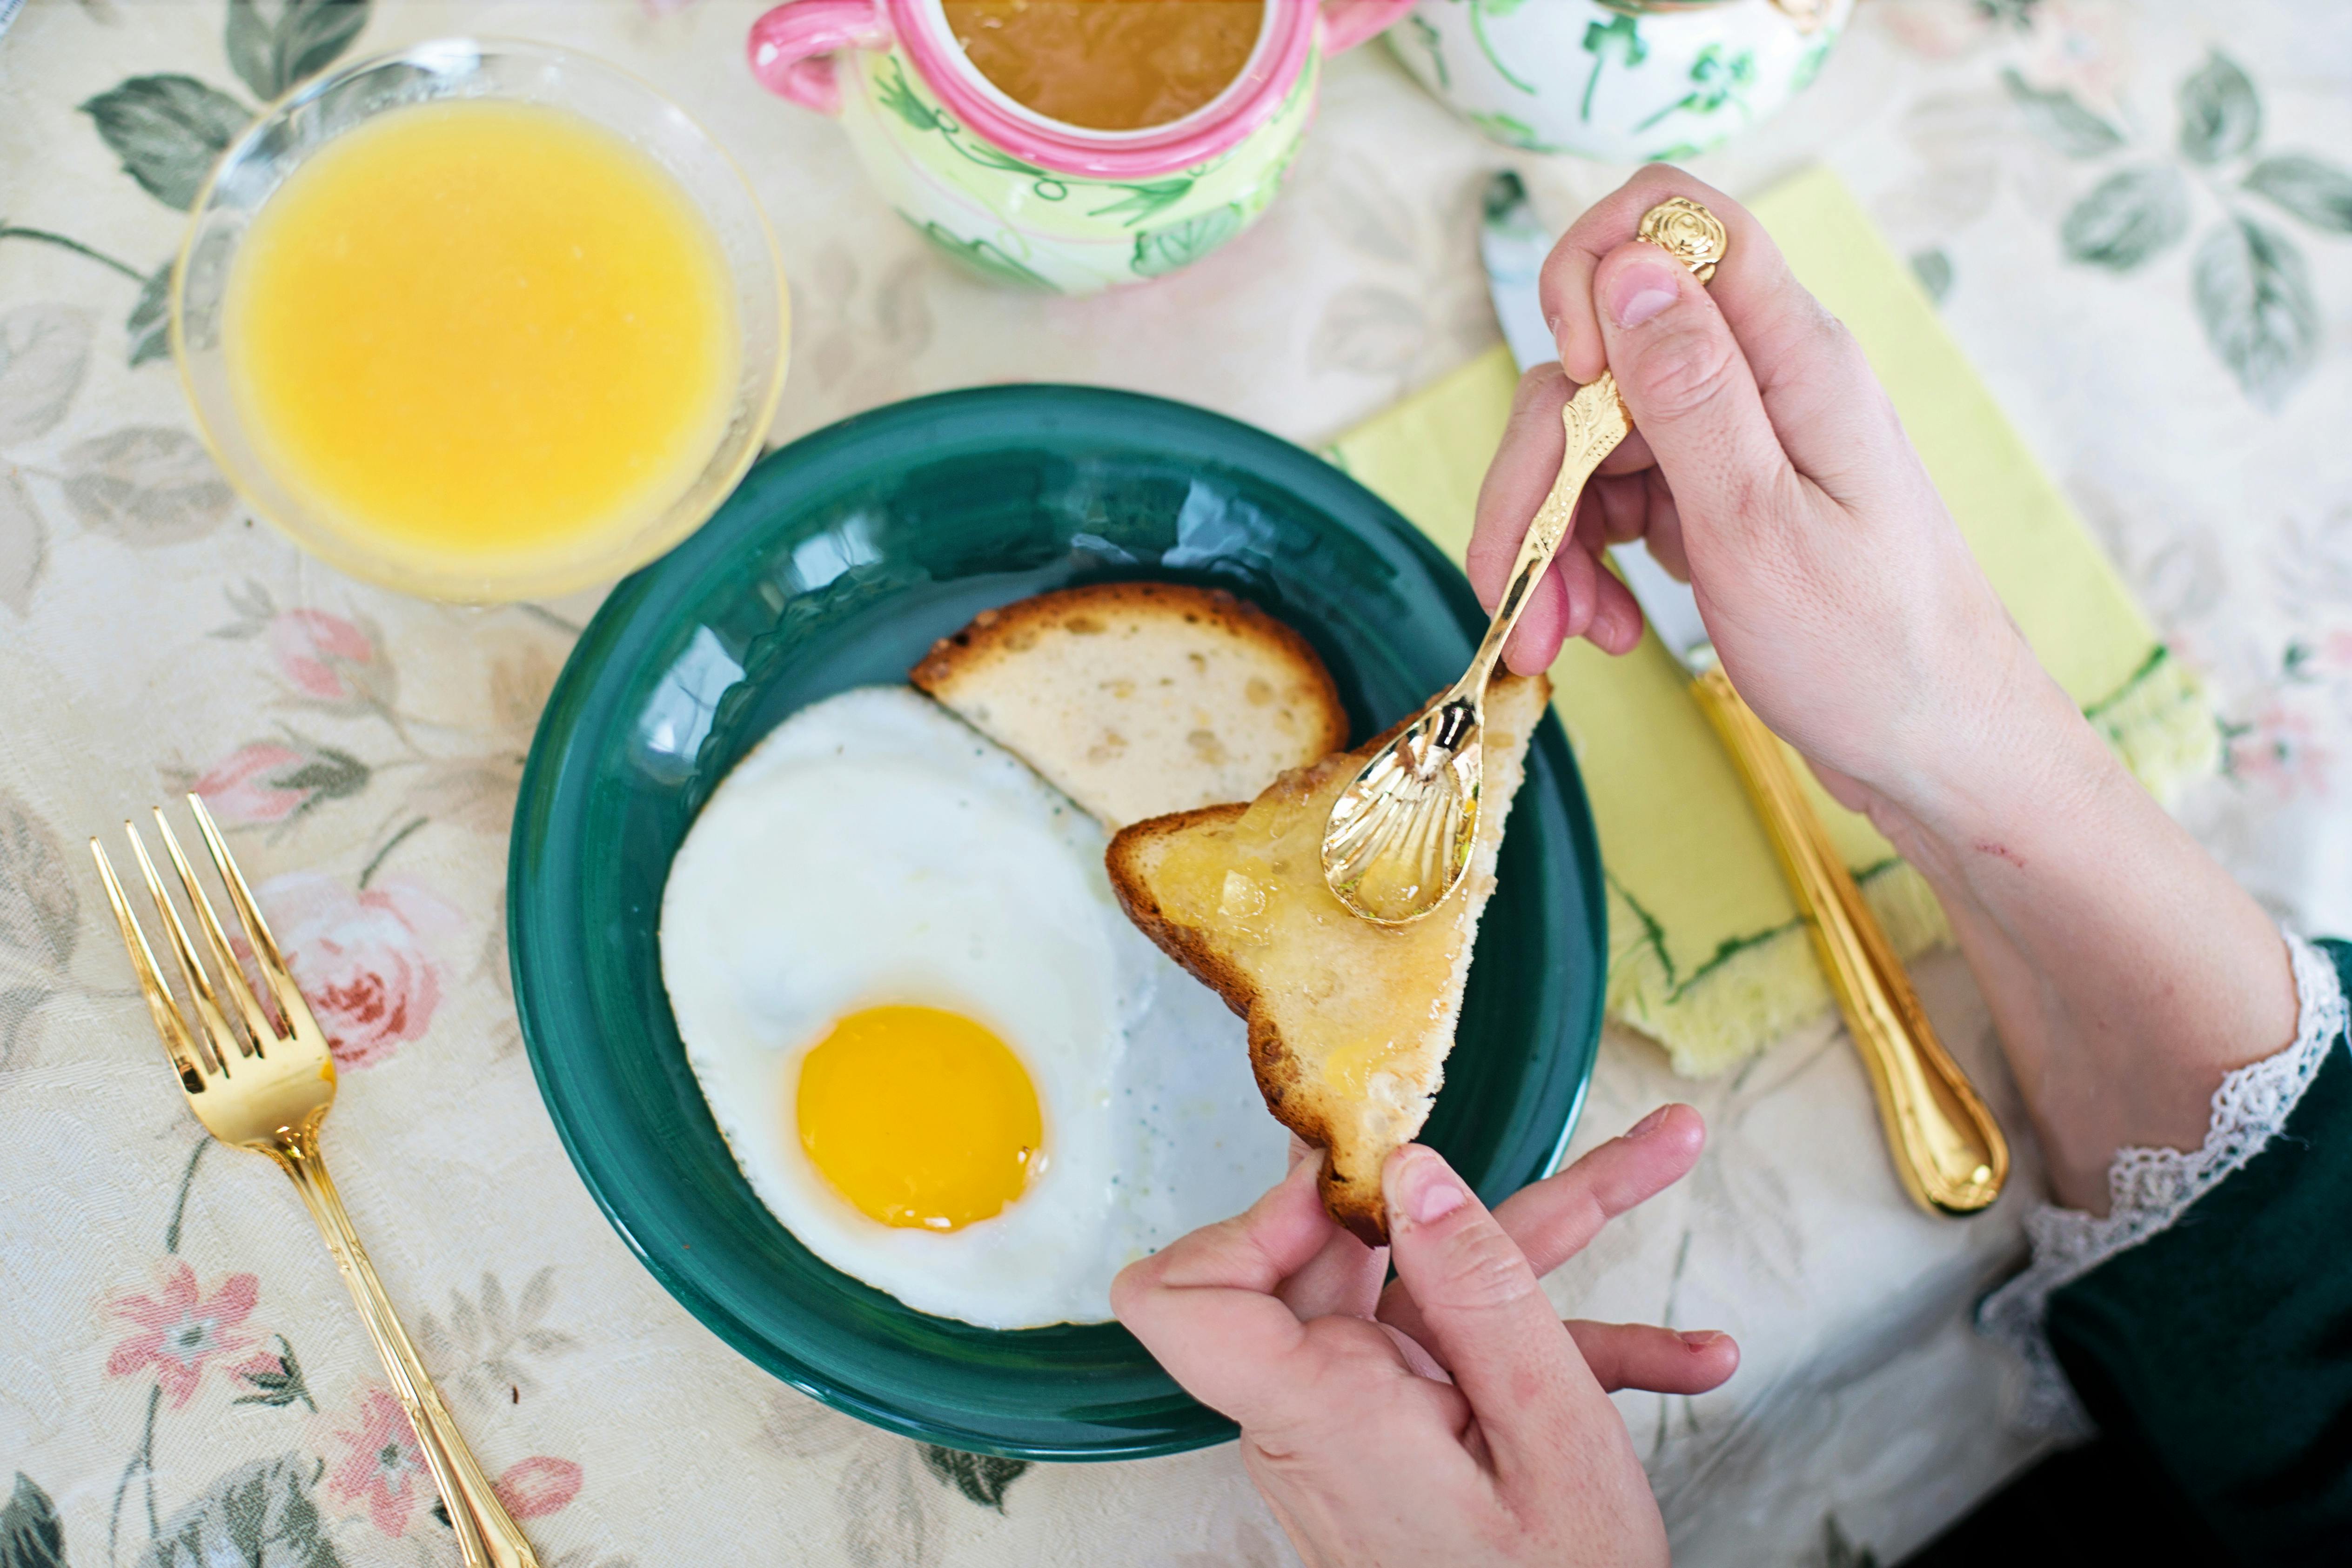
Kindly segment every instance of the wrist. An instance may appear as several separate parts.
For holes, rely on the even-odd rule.
[[[2146,805],[2145,792],[2116,755],[2021,643],[2013,637],[2012,668],[1990,670],[1980,689],[1948,704],[1916,750],[1923,760],[1907,770],[1897,784],[1877,790],[1885,808],[1876,825],[1902,854],[1940,886],[1967,880],[1968,868],[1987,858],[2019,868],[2048,848],[2053,832],[2075,837],[2109,813],[2118,790]]]

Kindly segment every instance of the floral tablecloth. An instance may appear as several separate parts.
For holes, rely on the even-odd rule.
[[[421,605],[339,578],[250,519],[194,443],[161,338],[162,273],[210,153],[288,82],[346,53],[462,29],[551,38],[625,62],[695,109],[751,166],[793,279],[797,342],[777,439],[901,395],[1008,378],[1097,381],[1189,399],[1318,443],[1492,342],[1472,224],[1484,171],[1513,162],[1559,224],[1623,171],[1500,153],[1461,128],[1376,49],[1338,61],[1294,184],[1264,225],[1204,264],[1140,290],[1076,302],[1000,294],[944,269],[864,186],[834,127],[755,90],[740,59],[752,5],[730,0],[320,5],[229,0],[31,0],[0,36],[0,1563],[422,1565],[456,1561],[412,1438],[296,1198],[264,1161],[205,1144],[161,1065],[79,839],[192,784],[231,822],[346,1070],[331,1142],[358,1225],[486,1465],[552,1563],[581,1568],[678,1563],[1278,1564],[1290,1556],[1227,1448],[1136,1465],[1034,1468],[924,1448],[829,1413],[737,1359],[638,1268],[574,1178],[536,1098],[505,986],[503,831],[539,704],[593,596],[489,612]],[[1837,168],[1940,299],[1949,325],[2185,658],[2208,673],[2227,723],[2227,774],[2180,805],[2196,831],[2282,916],[2310,930],[2352,931],[2352,823],[2332,799],[2352,740],[2352,37],[2335,0],[1870,0],[1809,96],[1697,172],[1737,193],[1818,158]],[[1899,1557],[2036,1451],[2004,1418],[2011,1368],[1965,1328],[1969,1300],[2015,1261],[2021,1192],[1967,1226],[1916,1215],[1886,1170],[1861,1069],[1826,1020],[1719,1083],[1680,1085],[1648,1044],[1612,1032],[1579,1142],[1589,1145],[1665,1097],[1695,1098],[1716,1131],[1700,1170],[1549,1281],[1564,1309],[1733,1329],[1748,1362],[1727,1390],[1696,1400],[1623,1396],[1685,1563],[1853,1563]],[[1948,957],[1921,967],[1929,1011],[2018,1126],[1973,988]]]

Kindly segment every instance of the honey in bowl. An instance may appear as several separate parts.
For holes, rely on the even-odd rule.
[[[449,100],[394,109],[340,136],[298,167],[256,213],[227,279],[222,332],[231,395],[262,462],[304,507],[374,554],[419,567],[499,570],[599,552],[646,526],[695,481],[724,436],[741,361],[735,307],[724,255],[708,221],[670,175],[621,136],[572,111],[527,102]]]
[[[1255,47],[1264,20],[1265,0],[944,0],[944,17],[966,57],[983,77],[1013,100],[1050,120],[1092,131],[1136,131],[1169,124],[1207,105],[1238,77]]]

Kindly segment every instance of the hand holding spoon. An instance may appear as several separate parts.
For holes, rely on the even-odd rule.
[[[1321,848],[1326,879],[1335,896],[1352,912],[1377,924],[1402,925],[1423,918],[1437,908],[1465,876],[1477,826],[1482,778],[1484,700],[1489,679],[1528,601],[1570,530],[1581,488],[1632,428],[1613,377],[1605,371],[1574,395],[1562,412],[1567,444],[1559,477],[1527,532],[1494,617],[1465,675],[1369,761],[1333,805]],[[1727,250],[1723,225],[1700,204],[1677,195],[1649,210],[1639,226],[1638,237],[1663,247],[1706,283]]]

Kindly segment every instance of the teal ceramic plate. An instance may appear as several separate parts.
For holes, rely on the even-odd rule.
[[[1464,668],[1484,619],[1464,578],[1412,527],[1334,467],[1270,435],[1187,405],[1090,388],[1021,386],[969,390],[893,405],[820,431],[762,459],[707,527],[614,591],[580,639],[544,711],[520,791],[510,847],[509,921],[517,1006],[545,1104],[582,1177],[627,1243],[686,1308],[756,1363],[833,1406],[907,1436],[974,1451],[1050,1459],[1129,1458],[1178,1451],[1229,1437],[1231,1424],[1187,1398],[1117,1324],[997,1332],[918,1313],[820,1263],[771,1216],[739,1173],[685,1062],[659,973],[656,918],[672,853],[717,782],[771,727],[804,704],[856,685],[898,680],[932,643],[984,608],[1075,582],[1163,577],[1225,586],[1298,627],[1329,664],[1360,740],[1409,710]],[[1512,816],[1443,1090],[1426,1134],[1492,1202],[1549,1171],[1572,1127],[1598,1045],[1604,960],[1602,881],[1588,807],[1559,723],[1546,720]]]

